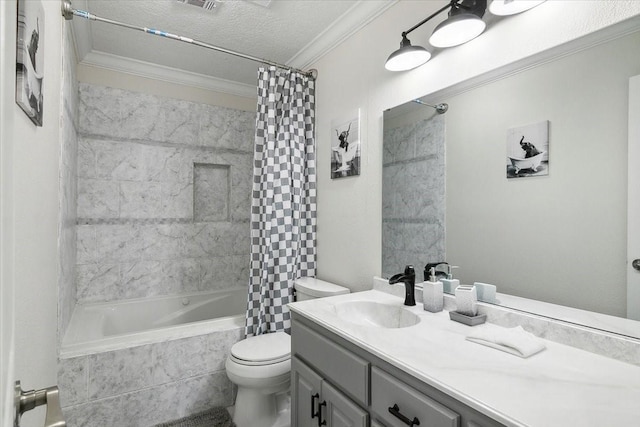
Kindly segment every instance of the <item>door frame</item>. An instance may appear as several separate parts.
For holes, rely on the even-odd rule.
[[[0,102],[0,263],[0,394],[1,415],[0,425],[7,427],[13,426],[14,410],[15,355],[15,296],[14,265],[14,233],[13,196],[14,190],[12,169],[14,125],[15,53],[16,1],[0,1],[0,26],[3,42],[0,46]]]
[[[640,257],[640,233],[640,117],[640,75],[629,78],[629,108],[628,131],[628,201],[627,224],[627,318],[640,321],[640,271],[635,270],[632,266],[632,261]],[[633,240],[631,236],[637,236]]]

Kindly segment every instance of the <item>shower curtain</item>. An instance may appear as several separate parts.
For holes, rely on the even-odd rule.
[[[251,208],[251,254],[250,277],[245,332],[247,336],[279,331],[290,331],[290,314],[286,304],[293,301],[293,287],[295,278],[316,275],[316,177],[315,154],[315,97],[314,80],[300,73],[270,67],[260,68],[259,73],[252,201]]]

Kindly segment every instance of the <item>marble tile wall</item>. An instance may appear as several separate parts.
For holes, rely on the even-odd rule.
[[[405,265],[410,264],[414,265],[421,281],[422,269],[427,262],[445,261],[445,163],[444,116],[438,115],[426,120],[421,120],[410,125],[384,130],[382,211],[383,215],[382,246],[382,276],[387,277],[403,271]]]
[[[58,343],[61,343],[76,302],[76,287],[75,283],[76,269],[76,244],[77,240],[76,231],[77,177],[78,165],[77,158],[78,136],[78,86],[76,78],[76,60],[71,31],[70,21],[65,21],[63,25],[63,71],[61,105],[61,119],[60,178],[60,208],[58,249],[59,257],[58,280]]]
[[[232,345],[241,339],[242,329],[237,328],[167,342],[145,345],[119,350],[59,360],[58,376],[63,412],[69,427],[102,427],[106,426],[133,427],[149,426],[177,419],[216,406],[229,406],[233,404],[234,387],[226,375],[224,363]]]
[[[229,217],[229,176],[230,168],[226,166],[199,164],[194,164],[194,196],[193,213],[195,221],[226,221]]]
[[[249,229],[255,113],[161,97],[81,83],[79,89],[79,115],[77,210],[77,256],[76,279],[78,302],[94,302],[216,289],[246,284],[249,273]]]

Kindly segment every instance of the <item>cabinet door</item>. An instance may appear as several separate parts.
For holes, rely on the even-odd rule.
[[[322,390],[323,406],[325,401],[327,405],[322,408],[322,420],[326,422],[326,427],[368,427],[368,413],[355,404],[349,399],[329,384],[325,380],[322,384]]]
[[[369,405],[369,362],[361,357],[344,348],[326,337],[299,323],[294,322],[292,328],[292,342],[295,353],[332,383],[348,394],[357,402],[364,406]]]
[[[292,425],[299,427],[318,427],[318,416],[313,417],[319,409],[322,378],[297,358],[295,356],[292,360],[292,387],[291,391],[292,403]]]

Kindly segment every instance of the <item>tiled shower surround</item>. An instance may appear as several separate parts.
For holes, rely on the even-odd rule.
[[[385,122],[383,162],[382,219],[382,277],[388,277],[403,271],[405,265],[410,264],[414,265],[418,276],[422,277],[422,268],[429,262],[445,261],[445,120],[443,115],[437,115],[431,118],[419,120],[413,123],[391,128]]]
[[[249,229],[255,113],[80,83],[79,88],[79,117],[77,169],[77,255],[75,291],[78,304],[221,289],[248,284],[249,271]],[[241,338],[241,328],[70,358],[60,358],[59,382],[64,413],[70,426],[147,426],[181,417],[215,406],[227,406],[233,404],[233,386],[225,374],[224,363],[231,346]]]
[[[74,307],[76,299],[76,247],[77,237],[76,233],[77,185],[78,115],[78,83],[76,77],[76,60],[70,21],[64,21],[63,70],[61,105],[62,126],[61,131],[59,192],[60,196],[60,208],[58,249],[59,257],[58,282],[58,346],[62,341],[63,335],[69,323]]]
[[[80,84],[80,133],[78,155],[77,299],[79,303],[105,301],[232,287],[248,281],[249,255],[249,229],[255,113],[89,85]]]

